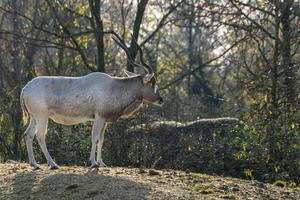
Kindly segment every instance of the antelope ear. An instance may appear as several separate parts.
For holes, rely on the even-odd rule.
[[[154,76],[154,73],[149,73],[151,74],[146,74],[143,78],[143,83],[145,84],[149,83]]]
[[[129,77],[137,76],[139,74],[136,74],[132,72],[125,70],[124,71],[124,72],[128,78]]]

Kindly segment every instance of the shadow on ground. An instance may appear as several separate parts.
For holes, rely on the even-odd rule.
[[[27,172],[17,173],[13,178],[10,188],[11,192],[7,189],[5,193],[0,191],[0,199],[23,199],[39,199],[43,200],[64,199],[75,199],[73,200],[89,199],[146,199],[151,190],[150,186],[144,184],[131,181],[126,179],[99,174],[97,171],[90,171],[82,174],[74,173],[68,173],[60,172],[54,173],[52,172],[45,176],[46,171],[41,171],[37,172],[33,171],[34,172]]]

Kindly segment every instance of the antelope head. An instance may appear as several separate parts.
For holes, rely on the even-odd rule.
[[[127,56],[129,63],[133,66],[140,67],[144,69],[146,73],[143,75],[141,75],[143,84],[142,93],[143,100],[151,104],[158,106],[162,106],[164,103],[163,99],[159,93],[159,89],[156,83],[156,80],[154,72],[152,67],[146,63],[145,62],[143,58],[143,52],[140,46],[137,42],[133,35],[132,35],[134,43],[137,48],[138,49],[140,58],[141,64],[134,62],[124,41],[116,34],[114,34],[113,39],[125,52]],[[128,71],[124,71],[128,77],[134,76],[138,76],[139,75]]]

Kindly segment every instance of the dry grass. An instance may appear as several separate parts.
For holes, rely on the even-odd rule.
[[[62,166],[57,171],[49,170],[46,165],[41,165],[41,169],[34,171],[25,163],[11,162],[0,164],[0,199],[10,199],[15,200],[22,199],[39,199],[43,200],[52,199],[142,199],[241,199],[300,199],[300,192],[291,189],[278,187],[268,184],[263,184],[259,182],[213,176],[209,176],[204,174],[188,173],[180,171],[168,170],[162,170],[164,171],[143,169],[115,167],[111,168],[91,169],[86,167],[72,166]]]

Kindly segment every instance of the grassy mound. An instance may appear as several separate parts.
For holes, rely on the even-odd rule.
[[[204,174],[170,170],[159,170],[115,167],[92,169],[86,167],[72,166],[61,166],[60,169],[54,171],[49,169],[46,165],[40,165],[41,170],[32,171],[28,164],[10,161],[6,163],[0,164],[0,199],[21,199],[39,199],[43,200],[62,199],[160,199],[300,199],[300,191],[254,181],[250,181],[232,178],[216,176],[210,176]]]

